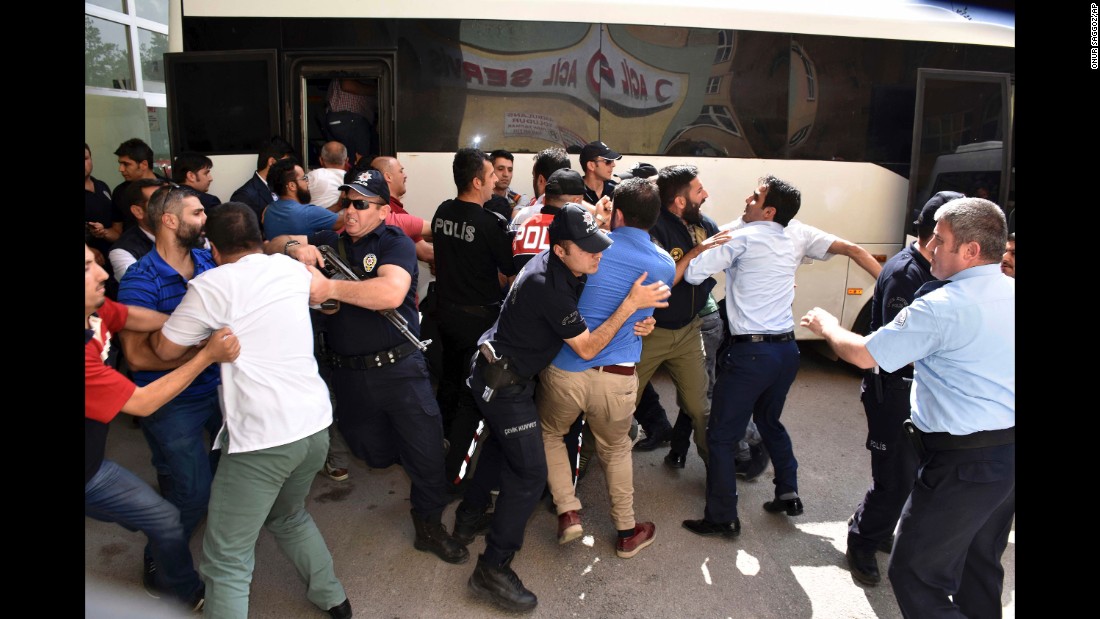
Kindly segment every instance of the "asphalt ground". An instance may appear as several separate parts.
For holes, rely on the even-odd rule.
[[[667,449],[634,454],[635,509],[638,520],[656,523],[656,541],[631,559],[619,559],[614,552],[615,531],[609,517],[609,502],[602,470],[596,463],[578,486],[586,537],[562,546],[556,542],[556,517],[540,504],[529,520],[524,547],[516,556],[512,567],[539,599],[539,607],[523,616],[542,618],[670,617],[787,619],[792,618],[901,618],[886,572],[889,555],[878,553],[883,582],[871,588],[853,580],[845,563],[846,522],[870,482],[870,460],[864,445],[866,424],[859,398],[859,377],[803,345],[800,372],[790,392],[782,419],[791,434],[799,464],[799,487],[806,511],[797,517],[767,513],[760,506],[773,496],[770,469],[753,482],[738,482],[742,534],[736,540],[701,538],[680,527],[682,520],[703,517],[705,470],[693,447],[684,470],[671,470],[662,463]],[[471,561],[453,566],[413,547],[408,478],[402,468],[372,469],[352,458],[349,479],[339,483],[317,476],[307,507],[327,540],[356,617],[413,618],[510,616],[467,592],[466,584],[485,539],[479,536],[470,547]],[[148,597],[141,586],[141,560],[144,535],[85,518],[85,617],[117,619],[178,616],[162,602]],[[258,540],[249,616],[254,618],[327,617],[304,597],[305,588],[266,530]],[[128,416],[122,415],[111,424],[107,455],[155,485],[147,444]],[[1005,617],[1015,618],[1015,530],[1002,560],[1005,572],[1002,602]],[[676,415],[674,386],[662,372],[654,380],[672,422]],[[197,566],[201,552],[201,526],[191,543]],[[444,512],[444,522],[451,529],[456,501]]]

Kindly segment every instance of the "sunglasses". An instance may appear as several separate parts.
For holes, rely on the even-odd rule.
[[[388,203],[380,202],[374,202],[367,200],[354,200],[343,198],[343,207],[353,206],[357,210],[367,210],[371,205],[380,207],[384,206]]]

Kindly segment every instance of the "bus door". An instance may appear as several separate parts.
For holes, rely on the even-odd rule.
[[[1013,118],[1013,75],[1006,73],[943,70],[921,68],[918,72],[918,80],[909,184],[909,207],[906,230],[915,236],[914,221],[929,198],[940,191],[957,191],[969,197],[981,197],[995,202],[1008,214],[1015,206],[1012,192],[1014,171]]]
[[[286,54],[283,64],[287,89],[286,131],[303,150],[303,160],[311,168],[320,166],[318,158],[324,142],[339,141],[348,147],[350,164],[358,157],[364,158],[367,165],[374,156],[395,153],[395,98],[394,75],[395,55],[391,53],[310,53],[292,52]]]

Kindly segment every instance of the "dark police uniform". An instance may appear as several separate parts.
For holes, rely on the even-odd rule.
[[[487,539],[484,560],[498,566],[511,557],[522,545],[526,524],[543,491],[547,477],[544,447],[534,397],[534,377],[552,361],[565,341],[584,333],[588,327],[576,307],[587,276],[576,277],[552,251],[543,251],[529,261],[509,291],[498,319],[477,343],[490,342],[498,355],[509,360],[509,366],[521,380],[516,384],[497,389],[487,403],[484,399],[485,383],[483,371],[487,364],[484,356],[477,353],[469,380],[470,389],[460,406],[468,406],[471,397],[490,427],[490,433],[459,510],[466,513],[482,513],[489,504],[491,490],[500,489]]]
[[[584,199],[589,203],[594,205],[604,196],[613,196],[617,183],[610,180],[605,180],[603,190],[601,195],[597,196],[595,191],[586,185],[585,188]]]
[[[695,331],[699,334],[703,321],[699,314],[708,301],[710,293],[717,282],[711,276],[698,285],[692,285],[683,279],[673,287],[668,307],[654,310],[655,328],[676,331],[695,323]],[[704,215],[700,224],[685,225],[681,219],[663,207],[656,222],[650,231],[652,238],[677,261],[700,242],[718,233],[718,226],[712,219]],[[669,426],[663,407],[650,405],[642,407],[641,396],[644,390],[640,394],[636,418],[648,436],[660,433]],[[670,448],[675,454],[684,455],[688,452],[694,420],[681,412],[677,419],[675,430],[672,434]],[[660,355],[662,351],[655,351],[648,338],[644,338],[641,366],[649,365],[646,361]],[[705,396],[707,376],[705,358],[700,369]],[[640,368],[639,380],[648,384],[653,372],[644,373]],[[704,434],[696,432],[697,445],[705,444]],[[673,376],[674,381],[680,386],[680,380]]]
[[[451,445],[446,462],[447,480],[456,481],[469,443],[474,436],[480,416],[475,409],[467,407],[460,418],[456,404],[469,371],[468,364],[482,333],[492,326],[498,315],[503,294],[497,271],[509,276],[517,272],[512,260],[511,241],[506,231],[507,221],[478,204],[454,199],[441,203],[432,219],[432,230],[436,272],[435,294],[437,299],[436,311],[442,359],[442,373],[439,379],[437,402],[442,414],[445,435],[449,437]]]
[[[439,409],[433,397],[425,359],[418,349],[379,312],[342,302],[339,311],[327,317],[326,328],[338,427],[350,450],[372,467],[381,468],[400,462],[411,479],[411,501],[414,513],[425,520],[436,521],[448,502],[443,467],[443,438]],[[322,231],[309,236],[310,244],[331,246],[343,255],[350,266],[372,277],[382,265],[397,265],[410,273],[413,282],[397,312],[405,318],[412,334],[419,336],[419,320],[414,300],[418,269],[414,244],[398,227],[381,225],[357,241],[331,231]]]
[[[861,397],[867,418],[868,430],[866,446],[871,452],[872,484],[856,510],[849,525],[848,546],[873,553],[878,544],[890,538],[915,479],[917,455],[903,432],[903,422],[910,416],[910,393],[913,377],[913,367],[908,365],[894,372],[867,371],[861,386]],[[913,301],[916,292],[924,283],[935,279],[930,272],[930,264],[913,243],[885,263],[878,278],[872,300],[870,333],[894,320],[899,311]]]

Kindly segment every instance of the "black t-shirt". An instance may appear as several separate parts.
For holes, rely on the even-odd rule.
[[[701,224],[692,225],[690,230],[680,218],[663,208],[657,221],[649,231],[654,240],[677,261],[700,242],[719,232],[715,222],[703,214]],[[707,302],[708,296],[716,283],[715,279],[709,277],[700,284],[693,286],[685,278],[673,287],[668,307],[655,309],[654,316],[657,327],[668,329],[678,329],[690,323],[698,314]]]
[[[408,271],[412,277],[410,287],[398,312],[407,322],[407,328],[418,337],[420,332],[419,316],[415,304],[415,291],[418,278],[418,267],[414,243],[396,226],[381,225],[353,243],[346,234],[338,236],[334,231],[324,230],[308,236],[309,243],[315,245],[328,245],[340,253],[340,242],[346,242],[345,261],[361,275],[375,276],[382,265],[395,265]],[[347,356],[373,354],[409,341],[390,321],[377,311],[341,302],[339,311],[326,317],[323,327],[327,333],[326,344],[335,353]]]
[[[510,221],[512,216],[513,206],[511,202],[507,198],[498,195],[494,195],[484,205],[485,209],[496,213],[502,216],[506,221]]]
[[[115,222],[124,221],[124,215],[113,202],[112,195],[106,183],[92,176],[94,191],[85,190],[85,222],[96,222],[102,224],[104,228],[110,228]],[[104,239],[99,239],[88,235],[89,246],[98,250],[106,257],[109,251],[111,243]],[[110,270],[108,265],[108,274]]]
[[[531,259],[510,288],[496,323],[478,339],[479,344],[490,340],[498,355],[509,357],[513,363],[512,370],[529,379],[550,364],[558,353],[565,340],[575,337],[587,330],[587,325],[577,309],[577,304],[587,276],[576,277],[555,254],[549,251],[542,251]]]
[[[511,241],[506,231],[507,220],[477,204],[454,199],[441,203],[432,219],[432,234],[436,263],[436,292],[441,303],[470,306],[483,306],[497,304],[503,296],[497,272],[512,276],[516,271],[512,258]]]
[[[594,205],[600,199],[605,195],[612,196],[617,185],[618,184],[609,180],[604,182],[603,193],[599,196],[596,195],[595,191],[585,185],[585,190],[584,199],[589,203]]]

